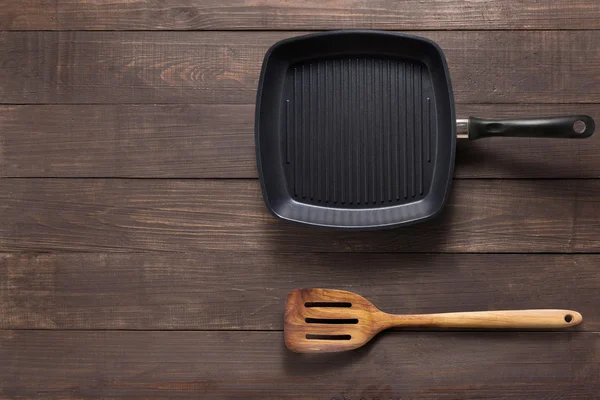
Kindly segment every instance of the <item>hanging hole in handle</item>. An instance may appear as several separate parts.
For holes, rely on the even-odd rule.
[[[585,132],[587,127],[586,126],[585,122],[581,120],[578,120],[573,123],[573,129],[576,133],[581,134]]]
[[[564,317],[565,322],[570,323],[573,319],[572,315],[568,314]]]

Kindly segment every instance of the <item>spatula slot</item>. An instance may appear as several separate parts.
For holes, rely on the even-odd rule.
[[[304,304],[306,308],[317,307],[329,307],[334,308],[332,307],[345,308],[349,308],[353,305],[352,304],[348,302],[305,302]]]
[[[311,340],[349,340],[351,339],[351,335],[336,335],[316,334],[306,334],[306,339]]]
[[[356,324],[358,323],[358,319],[336,319],[316,318],[305,318],[305,322],[307,323],[322,324]]]

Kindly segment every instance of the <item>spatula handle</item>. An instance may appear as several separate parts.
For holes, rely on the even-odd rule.
[[[390,315],[389,327],[404,327],[411,326],[455,328],[563,328],[578,325],[582,320],[582,315],[576,311],[556,309],[534,309],[528,310],[483,311],[477,312],[465,312],[413,315]]]

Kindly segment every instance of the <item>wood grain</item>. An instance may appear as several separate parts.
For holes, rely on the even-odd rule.
[[[0,106],[0,170],[3,177],[161,177],[206,178],[257,177],[253,138],[254,105],[46,105],[27,106]]]
[[[20,106],[0,106],[0,177],[61,177],[202,178],[257,178],[254,145],[254,105],[24,105]],[[475,142],[458,142],[455,176],[461,178],[600,178],[600,133],[585,140],[572,140],[488,139]],[[588,114],[600,122],[600,104],[567,104],[563,105],[457,104],[457,116],[516,117],[579,114]]]
[[[572,327],[581,323],[583,317],[577,311],[565,309],[546,309],[478,311],[422,314],[393,314],[384,312],[366,298],[350,291],[324,288],[296,288],[288,294],[285,305],[284,324],[284,338],[286,346],[289,350],[299,353],[328,353],[354,350],[365,345],[382,331],[392,328],[418,327],[423,328],[497,329],[552,329]]]
[[[17,2],[5,1],[0,5],[0,29],[77,30],[174,30],[201,29],[220,30],[339,29],[388,29],[392,30],[439,29],[599,29],[600,12],[594,0],[554,0],[550,2],[532,2],[525,0],[490,0],[472,1],[462,0],[406,1],[380,0],[365,2],[357,0],[345,1],[339,0],[323,2],[311,1],[253,0],[209,0],[197,1],[181,0],[159,1],[136,0],[118,1],[88,0],[83,2],[75,0],[29,0]]]
[[[459,113],[499,116],[554,115],[585,112],[600,120],[600,10],[596,0],[457,0],[407,1],[153,0],[0,0],[0,394],[0,398],[259,398],[263,399],[536,398],[596,398],[600,388],[600,312],[597,306],[600,254],[599,226],[600,179],[561,180],[556,178],[600,178],[599,135],[588,141],[491,140],[457,145],[457,178],[503,178],[457,181],[445,214],[430,223],[396,231],[352,233],[316,230],[280,223],[266,212],[256,180],[175,180],[171,178],[256,178],[252,130],[258,72],[265,52],[276,41],[308,31],[353,28],[404,30],[436,40],[447,54]],[[297,286],[346,288],[366,296],[388,313],[424,313],[525,308],[569,308],[583,312],[586,321],[568,332],[415,332],[413,328],[382,334],[358,351],[319,357],[300,356],[286,350],[283,341],[283,304],[287,293]]]
[[[450,200],[441,216],[432,221],[403,229],[363,232],[321,230],[278,221],[266,211],[257,181],[218,180],[214,181],[43,179],[0,179],[0,249],[4,251],[164,251],[249,250],[283,252],[329,251],[334,252],[553,252],[600,252],[600,239],[598,235],[600,184],[599,180],[465,180],[455,182]]]
[[[586,320],[577,330],[600,331],[600,310],[597,306],[597,291],[600,286],[600,255],[456,254],[377,254],[243,252],[227,251],[194,253],[57,253],[53,254],[7,253],[0,255],[0,329],[243,330],[283,330],[283,306],[287,295],[295,287],[325,287],[345,289],[364,295],[385,312],[406,314],[525,308],[570,308],[581,312]]]
[[[302,34],[298,32],[115,32],[5,32],[0,35],[0,103],[10,104],[45,103],[96,104],[101,103],[254,104],[261,61],[268,47],[281,39]],[[600,64],[600,30],[587,31],[461,31],[413,32],[437,41],[446,53],[451,73],[455,100],[462,103],[600,103],[600,82],[597,78],[596,65]]]
[[[325,355],[299,355],[284,349],[282,333],[248,332],[128,332],[1,331],[0,336],[0,357],[5,365],[0,370],[0,396],[7,398],[37,397],[66,399],[95,398],[208,398],[313,399],[416,398],[439,399],[473,398],[595,398],[599,383],[600,333],[485,332],[384,333],[365,347],[356,351]]]
[[[61,2],[57,0],[23,0],[15,1],[5,0],[0,2],[0,30],[51,30],[60,29],[57,18],[57,8]]]

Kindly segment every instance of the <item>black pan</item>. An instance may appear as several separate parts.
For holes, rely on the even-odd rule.
[[[449,194],[453,172],[457,136],[472,139],[494,136],[581,138],[592,136],[595,122],[588,116],[577,116],[495,121],[472,118],[457,121],[449,73],[443,51],[431,40],[402,34],[371,31],[339,31],[307,35],[280,41],[270,48],[264,59],[257,95],[255,132],[257,163],[264,201],[272,214],[281,219],[315,226],[366,229],[400,226],[432,218],[441,210]]]

